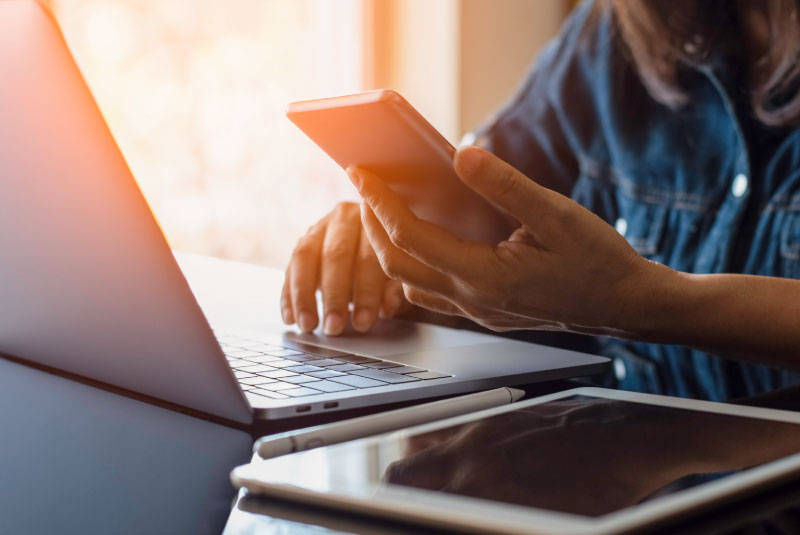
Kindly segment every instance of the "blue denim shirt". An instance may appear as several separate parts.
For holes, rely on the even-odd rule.
[[[691,103],[675,111],[651,99],[626,55],[612,13],[589,2],[576,9],[559,36],[543,52],[516,96],[477,134],[477,142],[540,183],[569,196],[613,225],[642,256],[688,273],[741,273],[800,278],[800,129],[766,127],[755,119],[748,107],[744,88],[723,61],[711,59],[683,74],[682,85],[691,95]],[[614,372],[603,384],[633,390],[722,401],[756,394],[796,382],[800,377],[782,370],[733,361],[684,347],[601,339],[599,352],[614,359]]]

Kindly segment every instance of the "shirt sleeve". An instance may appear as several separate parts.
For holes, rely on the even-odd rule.
[[[545,47],[515,95],[495,116],[475,131],[472,144],[485,148],[544,186],[569,196],[578,174],[578,160],[573,139],[576,128],[585,130],[585,118],[595,114],[580,112],[593,102],[590,75],[592,60],[590,51],[596,48],[599,6],[586,2],[577,7],[564,24],[558,36]]]

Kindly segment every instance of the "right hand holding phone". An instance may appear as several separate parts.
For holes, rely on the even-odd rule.
[[[357,331],[365,332],[372,328],[378,316],[391,317],[411,306],[404,296],[401,283],[388,278],[382,270],[375,253],[366,236],[361,221],[359,204],[350,202],[341,202],[331,212],[311,227],[296,245],[287,269],[281,297],[281,309],[284,322],[288,324],[296,323],[303,332],[311,332],[319,323],[316,296],[317,289],[321,290],[323,309],[323,329],[326,335],[338,335],[344,330],[350,313],[349,306],[352,302],[352,325]]]

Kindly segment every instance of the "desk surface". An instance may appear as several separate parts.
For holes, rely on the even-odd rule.
[[[224,535],[254,534],[273,535],[371,535],[377,533],[388,535],[427,535],[443,534],[448,532],[427,530],[417,527],[376,521],[345,514],[323,511],[288,503],[278,502],[249,497],[240,497],[225,528]],[[681,535],[692,534],[715,535],[795,535],[800,533],[800,486],[792,484],[755,498],[720,509],[715,512],[658,528],[647,532],[639,531],[637,535]]]
[[[345,514],[328,512],[313,508],[240,495],[231,513],[224,531],[225,535],[263,534],[317,535],[338,533],[361,534],[385,533],[390,534],[421,534],[420,528],[374,521]],[[687,521],[652,533],[712,533],[716,534],[753,533],[800,534],[800,485],[792,484],[755,499],[748,500]],[[184,270],[191,274],[203,272],[204,277],[189,280],[200,302],[214,322],[214,312],[220,311],[220,321],[236,312],[239,295],[231,295],[218,285],[204,285],[201,281],[214,275],[214,270],[219,270],[220,277],[228,268],[226,263],[209,263],[198,257],[179,257]],[[265,288],[264,293],[254,294],[251,290],[248,297],[254,305],[253,309],[266,309],[263,317],[241,318],[250,321],[260,321],[267,325],[278,325],[280,320],[277,314],[277,294],[268,294],[267,288],[277,288],[282,275],[276,271],[240,266],[240,292],[247,293],[245,288]],[[800,392],[765,400],[761,405],[800,410]],[[528,388],[529,396],[575,386],[567,383],[552,385],[532,385]]]
[[[234,494],[228,479],[229,468],[250,458],[252,440],[247,434],[143,403],[8,361],[0,359],[0,460],[0,533],[18,534],[159,533],[218,533],[224,525]]]
[[[253,441],[248,434],[167,410],[8,361],[0,358],[0,534],[141,533],[214,533],[237,534],[420,533],[419,528],[381,523],[289,504],[248,498],[238,500],[231,513],[235,493],[227,477],[230,469],[249,460]],[[202,307],[215,327],[228,320],[266,326],[279,325],[276,291],[282,275],[277,271],[179,254],[179,260]],[[800,507],[800,488],[791,487],[700,520],[679,532],[696,532],[697,522],[711,522],[702,533],[739,533],[738,527],[781,509],[789,509],[772,533],[800,533],[800,517],[790,507]],[[254,306],[240,306],[244,299]]]
[[[253,533],[274,534],[343,534],[364,535],[378,533],[394,534],[451,533],[361,517],[357,515],[332,511],[278,500],[246,495],[242,492],[225,528],[224,535],[236,535]],[[792,481],[753,496],[745,497],[707,511],[671,521],[647,530],[635,530],[638,535],[695,534],[738,535],[790,535],[800,533],[800,482]]]

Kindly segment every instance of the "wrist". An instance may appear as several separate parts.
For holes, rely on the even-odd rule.
[[[688,314],[692,309],[694,290],[691,275],[677,271],[659,263],[640,258],[644,264],[639,267],[635,276],[630,277],[622,293],[624,303],[620,308],[619,323],[615,326],[617,331],[615,335],[634,340],[661,343],[677,343],[681,329],[681,323],[688,320]]]

